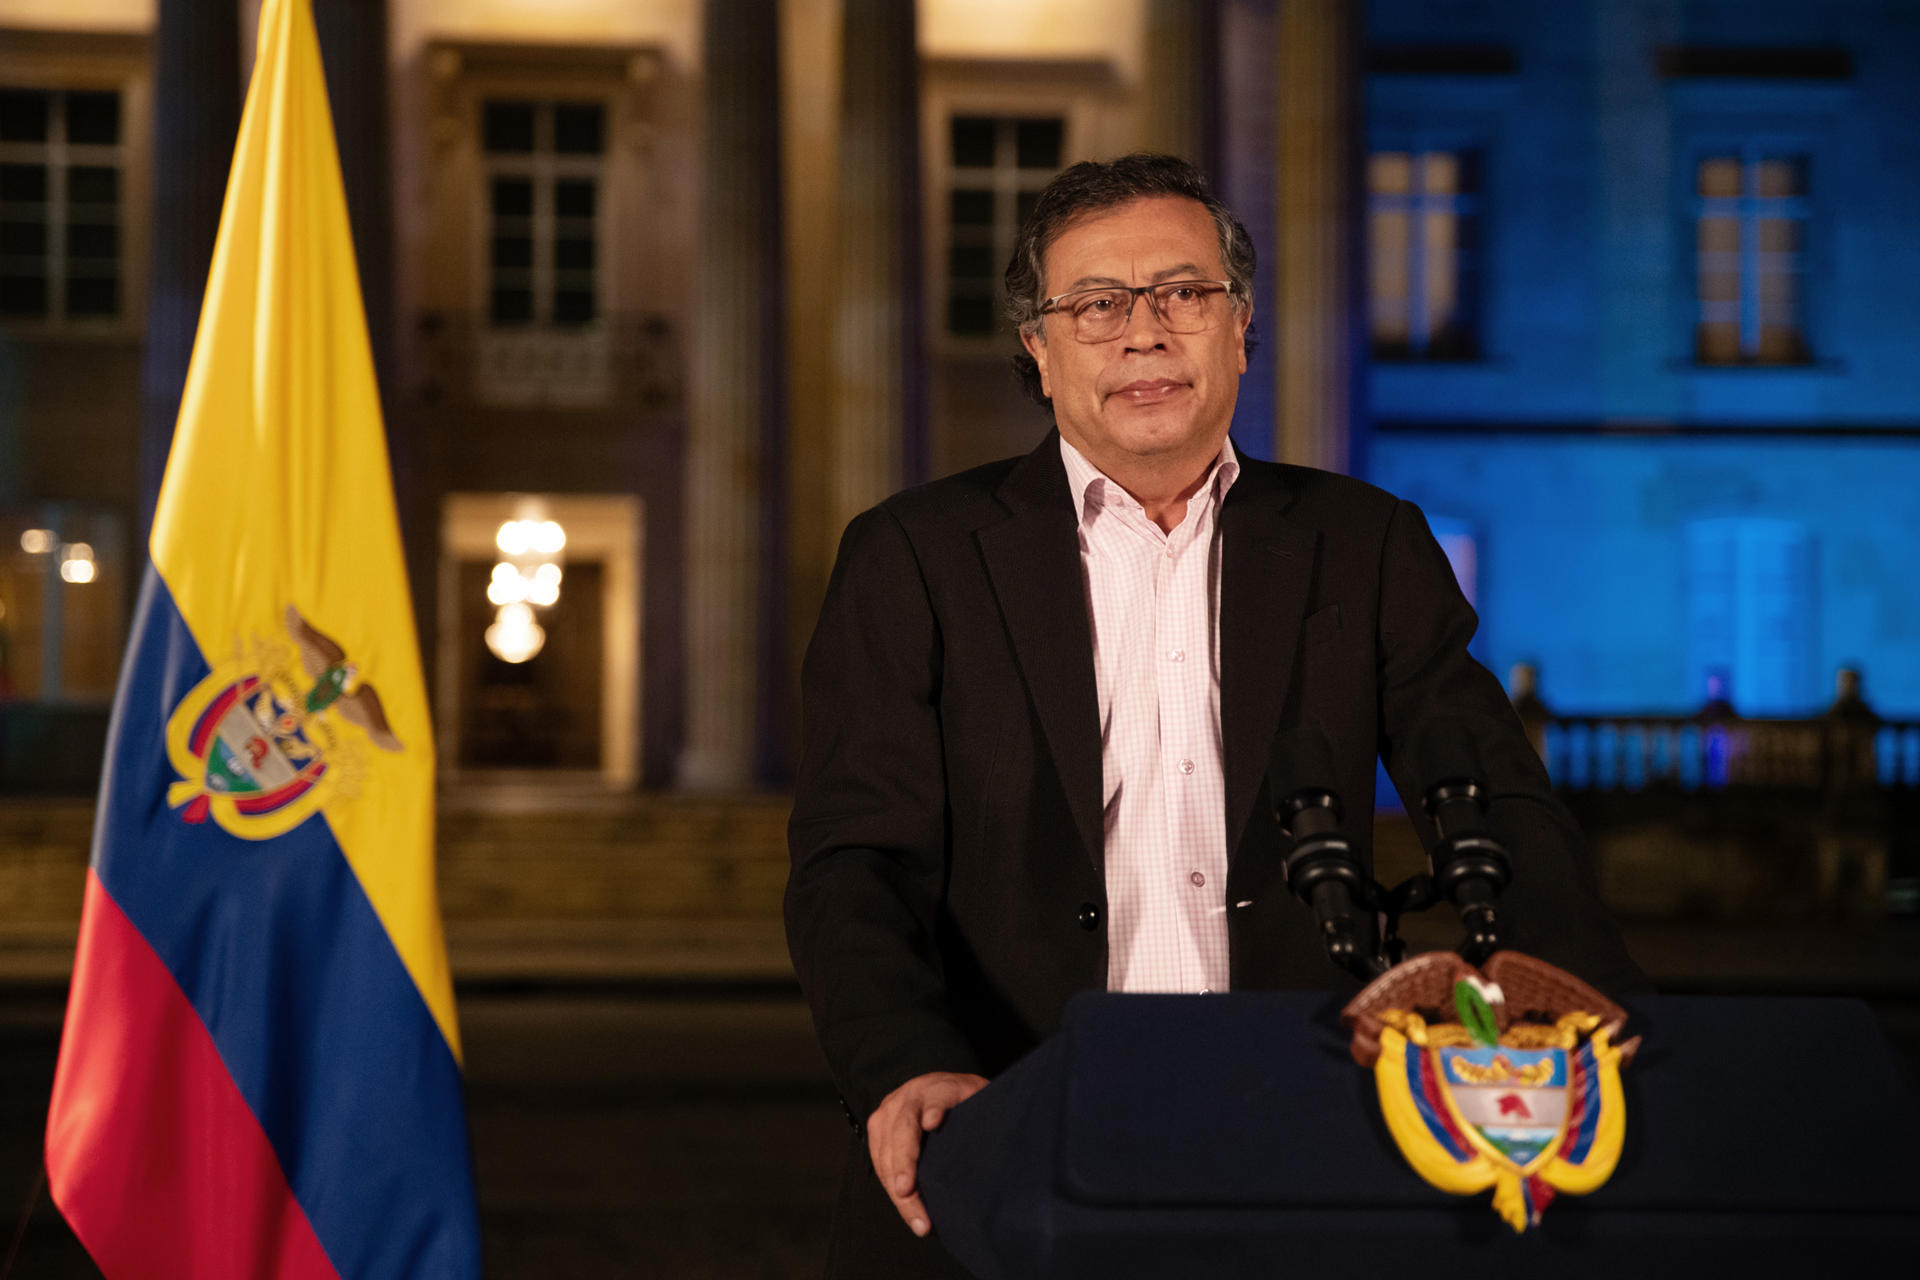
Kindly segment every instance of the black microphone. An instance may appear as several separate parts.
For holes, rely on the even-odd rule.
[[[1500,948],[1500,921],[1494,904],[1513,876],[1508,851],[1486,831],[1487,792],[1476,741],[1463,723],[1452,718],[1432,721],[1419,732],[1414,760],[1419,776],[1431,779],[1423,796],[1424,808],[1435,827],[1437,838],[1429,854],[1434,891],[1455,905],[1467,935],[1460,954],[1478,965]]]
[[[1384,961],[1365,947],[1366,935],[1355,908],[1370,901],[1370,883],[1342,832],[1343,810],[1333,784],[1330,744],[1318,722],[1282,730],[1276,737],[1270,755],[1268,779],[1275,816],[1293,842],[1282,867],[1288,889],[1313,908],[1327,953],[1335,965],[1366,982],[1386,970]]]

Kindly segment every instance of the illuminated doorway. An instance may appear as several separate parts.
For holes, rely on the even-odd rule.
[[[508,494],[450,494],[443,504],[437,598],[436,717],[442,773],[451,780],[510,769],[595,778],[615,789],[635,786],[639,775],[642,505],[635,496]]]

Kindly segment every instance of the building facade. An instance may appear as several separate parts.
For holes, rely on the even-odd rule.
[[[1902,219],[1920,193],[1920,13],[1896,0],[1371,1],[1309,0],[566,0],[322,0],[320,18],[446,775],[452,784],[523,774],[603,788],[747,789],[780,783],[791,766],[797,664],[845,520],[900,485],[1031,447],[1048,424],[1012,381],[997,279],[1030,197],[1065,163],[1147,147],[1186,153],[1210,171],[1255,234],[1261,353],[1244,386],[1234,437],[1249,452],[1356,471],[1424,505],[1481,612],[1486,661],[1535,664],[1548,702],[1595,711],[1690,709],[1716,673],[1743,712],[1792,715],[1821,707],[1833,667],[1859,666],[1877,708],[1920,711],[1920,607],[1906,586],[1920,557],[1920,258]],[[237,116],[255,6],[203,0],[0,1],[0,790],[86,784],[97,756]]]

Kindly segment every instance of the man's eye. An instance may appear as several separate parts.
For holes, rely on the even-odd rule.
[[[1200,296],[1200,290],[1194,286],[1180,286],[1170,291],[1171,300],[1178,302],[1192,302]]]
[[[1080,308],[1080,313],[1102,315],[1113,309],[1117,305],[1113,295],[1102,295],[1085,300]]]

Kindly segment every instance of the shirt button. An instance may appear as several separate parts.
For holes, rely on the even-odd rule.
[[[1194,771],[1194,763],[1189,759],[1182,759],[1177,762],[1178,771],[1184,775],[1191,775]]]
[[[1192,885],[1196,887],[1201,887],[1205,885],[1206,881],[1204,874],[1197,870],[1190,873],[1189,880]]]
[[[1177,663],[1184,662],[1186,656],[1184,650],[1176,649],[1169,652],[1167,656],[1170,661]]]
[[[1197,993],[1202,995],[1211,994],[1211,988],[1203,988]]]

